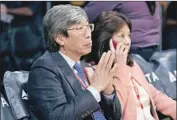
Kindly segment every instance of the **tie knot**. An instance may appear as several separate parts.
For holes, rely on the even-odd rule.
[[[73,68],[77,70],[78,71],[82,70],[81,69],[81,65],[77,62],[76,62]]]
[[[86,80],[84,76],[84,73],[82,69],[80,64],[76,62],[73,68],[77,71],[77,74],[80,79],[85,83],[86,83]]]

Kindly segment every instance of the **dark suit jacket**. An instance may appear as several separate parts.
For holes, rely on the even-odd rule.
[[[73,71],[63,57],[57,52],[51,52],[46,51],[39,59],[34,62],[30,71],[28,82],[28,90],[30,103],[30,107],[39,119],[44,120],[85,120],[87,119],[92,120],[92,112],[102,109],[107,120],[119,120],[121,111],[120,103],[116,95],[113,100],[109,101],[106,100],[103,95],[101,95],[102,99],[99,105],[96,100],[88,90],[82,90],[81,86],[79,82],[75,77]]]

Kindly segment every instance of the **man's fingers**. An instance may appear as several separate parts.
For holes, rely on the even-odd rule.
[[[91,78],[93,75],[94,74],[94,70],[90,67],[85,67],[87,68],[84,68],[86,75],[90,83],[91,83]]]
[[[106,55],[103,62],[101,66],[101,70],[106,68],[107,65],[111,55],[112,54],[110,50],[106,53]]]
[[[98,70],[99,71],[105,58],[106,54],[106,52],[104,52],[101,57],[97,66],[96,67],[96,72]]]
[[[109,61],[106,68],[109,72],[113,64],[115,58],[115,54],[113,52],[110,57]]]

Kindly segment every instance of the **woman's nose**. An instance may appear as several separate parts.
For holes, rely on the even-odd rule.
[[[131,43],[131,41],[129,36],[128,35],[125,39],[126,42],[124,43],[129,44]]]

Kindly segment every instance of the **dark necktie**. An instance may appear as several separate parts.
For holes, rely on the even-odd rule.
[[[80,64],[76,62],[74,66],[74,68],[77,72],[78,77],[82,80],[85,85],[86,85],[86,82],[82,68]],[[94,119],[95,120],[106,120],[102,112],[101,111],[97,111],[93,113]]]

